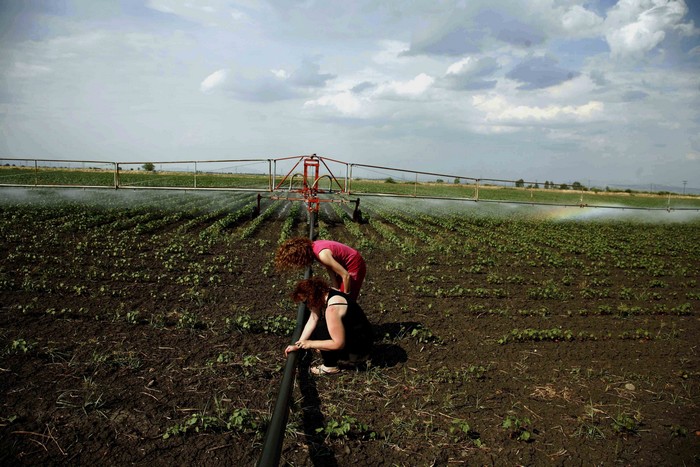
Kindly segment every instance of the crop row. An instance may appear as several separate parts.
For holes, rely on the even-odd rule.
[[[352,243],[367,255],[383,258],[383,263],[372,265],[374,271],[384,270],[405,282],[399,293],[421,299],[438,298],[471,298],[498,310],[498,301],[556,302],[569,309],[654,310],[661,314],[678,309],[691,310],[698,301],[700,240],[696,224],[639,224],[623,222],[561,222],[497,217],[436,209],[421,211],[413,204],[396,205],[372,199],[363,203],[364,223],[354,223],[345,207],[334,204],[320,215],[318,235]],[[252,241],[261,246],[304,233],[301,204],[268,201],[259,215],[254,217],[254,195],[161,193],[148,195],[95,193],[85,198],[74,196],[57,200],[37,190],[31,202],[6,203],[0,210],[0,235],[3,242],[0,290],[67,294],[76,298],[128,296],[118,283],[145,287],[150,298],[162,304],[172,301],[183,304],[213,300],[213,288],[229,285],[244,286],[243,274],[251,268],[237,255],[238,243]],[[254,273],[272,274],[270,253],[263,264],[256,265]],[[169,286],[188,287],[175,293]],[[70,255],[62,248],[68,242]],[[571,307],[571,301],[586,305]],[[341,234],[334,225],[345,227]],[[419,263],[410,259],[419,254]]]
[[[692,445],[687,435],[697,401],[698,373],[692,355],[700,306],[700,232],[698,222],[557,221],[519,215],[527,209],[494,211],[480,207],[362,198],[362,222],[352,221],[352,204],[324,203],[319,214],[316,235],[356,246],[367,260],[368,272],[360,299],[378,334],[377,349],[367,369],[313,382],[318,391],[308,400],[307,372],[297,372],[301,397],[291,412],[285,440],[287,457],[304,451],[306,435],[337,453],[375,448],[381,452],[405,453],[405,465],[443,463],[439,455],[453,449],[445,461],[490,463],[492,454],[516,451],[506,462],[535,464],[564,461],[549,456],[554,452],[607,452],[620,446],[634,453],[639,446],[673,436],[674,448]],[[0,418],[9,445],[51,426],[51,434],[66,453],[77,454],[77,439],[84,447],[120,432],[139,440],[139,449],[154,440],[156,456],[185,444],[207,445],[221,455],[234,445],[247,452],[257,452],[277,390],[285,360],[282,351],[294,326],[295,307],[288,294],[300,274],[274,271],[274,250],[287,238],[309,234],[305,204],[263,199],[259,211],[254,194],[226,193],[32,190],[0,198],[0,297],[4,319],[0,340],[10,411]],[[89,422],[79,435],[69,428],[81,421]],[[319,416],[324,418],[309,429],[306,415]],[[43,463],[66,460],[60,452]],[[290,464],[310,464],[305,460],[288,458]],[[526,451],[546,457],[520,458]],[[41,402],[40,411],[23,402]]]

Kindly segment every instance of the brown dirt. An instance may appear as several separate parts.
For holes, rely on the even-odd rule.
[[[592,279],[578,270],[523,266],[501,259],[478,272],[466,271],[491,245],[470,239],[479,249],[442,255],[386,222],[418,250],[407,255],[383,239],[370,223],[359,226],[373,248],[363,251],[370,269],[360,301],[383,338],[377,344],[370,367],[330,377],[310,377],[307,370],[313,356],[301,360],[282,456],[283,465],[696,465],[700,464],[698,343],[700,338],[698,301],[685,299],[686,291],[699,292],[697,262],[661,247],[655,257],[680,263],[689,269],[685,278],[665,277],[662,300],[672,306],[691,301],[693,310],[687,315],[581,316],[578,311],[620,301],[607,299],[536,300],[526,294],[532,284],[570,274],[573,289]],[[183,221],[143,234],[131,234],[121,256],[113,256],[88,231],[57,228],[66,219],[40,219],[3,226],[0,346],[0,464],[9,465],[153,464],[158,465],[251,465],[256,463],[282,375],[287,336],[233,329],[230,320],[242,315],[258,321],[274,316],[295,317],[296,309],[286,298],[297,275],[280,275],[269,267],[285,219],[270,217],[251,238],[239,239],[247,220],[225,232],[225,237],[200,252],[193,251],[201,227],[187,233],[186,257],[203,261],[202,283],[177,283],[187,270],[187,259],[169,269],[163,265],[176,249],[164,253]],[[598,340],[529,341],[501,344],[497,341],[515,329],[550,329],[559,328],[598,335]],[[639,270],[633,278],[601,257],[581,259],[608,272],[606,288],[613,290],[655,280]],[[471,296],[438,297],[415,290],[419,284],[448,288],[458,284],[473,291]],[[331,237],[350,243],[358,241],[331,215],[321,223]],[[508,299],[474,296],[476,289],[506,289]],[[525,283],[493,284],[494,277],[523,276]],[[641,329],[652,334],[623,340],[617,335]],[[323,428],[333,422],[350,423],[347,433]],[[239,408],[248,412],[239,424],[228,417]],[[117,271],[148,273],[148,278],[110,274]],[[164,434],[178,425],[187,431],[164,438]],[[105,230],[113,244],[125,236]],[[299,221],[294,231],[302,236],[307,226]],[[521,423],[522,428],[502,426],[508,420]],[[58,236],[48,235],[47,223],[59,232]],[[22,286],[25,277],[34,278],[33,286]],[[606,241],[621,246],[626,239]],[[213,273],[220,281],[206,282]],[[226,266],[215,258],[231,259]]]

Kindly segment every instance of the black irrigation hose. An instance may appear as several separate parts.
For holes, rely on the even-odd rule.
[[[278,396],[269,426],[265,437],[261,454],[257,466],[266,467],[278,466],[281,454],[289,412],[289,405],[300,352],[296,350],[288,355]],[[300,303],[297,312],[297,323],[291,339],[292,344],[298,341],[307,318],[307,311],[304,303]],[[309,238],[313,240],[315,219],[315,213],[310,211]],[[310,278],[312,268],[308,265],[305,272],[304,279]]]

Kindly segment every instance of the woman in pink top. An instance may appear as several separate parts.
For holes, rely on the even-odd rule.
[[[349,295],[355,301],[359,295],[366,272],[365,262],[360,253],[356,250],[342,243],[329,240],[322,240],[312,241],[307,238],[300,237],[287,240],[278,249],[275,260],[277,268],[282,270],[309,267],[315,259],[326,268],[331,280],[332,286]]]

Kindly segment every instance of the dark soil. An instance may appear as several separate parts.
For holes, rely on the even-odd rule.
[[[322,212],[320,229],[327,237],[361,246],[369,268],[360,301],[381,337],[368,366],[328,377],[310,377],[307,367],[318,358],[309,354],[300,360],[280,463],[291,465],[669,465],[700,465],[699,269],[697,251],[700,235],[697,225],[679,226],[655,226],[656,249],[626,252],[628,260],[664,262],[666,273],[657,277],[650,267],[631,270],[616,266],[604,252],[561,250],[555,239],[543,238],[542,250],[557,253],[564,263],[551,264],[511,252],[519,237],[504,224],[486,225],[465,216],[463,227],[493,231],[490,236],[466,238],[463,230],[442,231],[450,251],[441,250],[383,218],[379,208],[367,209],[360,239],[352,235],[331,209]],[[286,361],[282,351],[291,337],[278,329],[242,326],[243,321],[283,323],[297,314],[287,295],[300,274],[282,275],[272,270],[271,261],[287,214],[268,217],[251,237],[240,238],[251,219],[243,219],[201,250],[194,248],[206,224],[180,230],[186,219],[177,219],[145,233],[117,229],[114,218],[89,229],[60,227],[80,214],[59,213],[11,218],[17,211],[2,207],[0,290],[0,463],[4,465],[252,465],[257,462]],[[571,330],[575,336],[499,343],[500,339],[522,329]],[[539,298],[528,292],[549,280],[570,291],[567,298]],[[628,228],[607,230],[606,245],[623,250],[630,241]],[[394,231],[413,252],[391,243],[372,222]],[[603,311],[619,309],[620,304],[653,312],[625,315]],[[649,293],[623,301],[618,295],[624,287]],[[430,236],[442,227],[416,220],[414,225]],[[292,233],[303,236],[308,230],[301,212]],[[583,297],[586,287],[607,293]],[[583,224],[566,227],[572,232],[590,228]],[[668,312],[689,302],[683,313]],[[108,245],[124,245],[116,255]],[[183,249],[173,247],[181,236]],[[469,290],[455,294],[455,285]],[[507,296],[492,295],[500,288]]]

